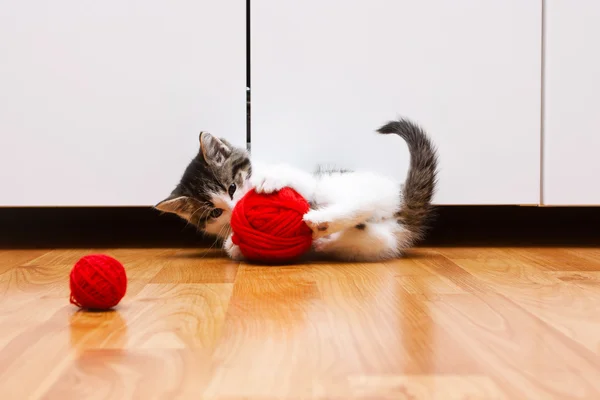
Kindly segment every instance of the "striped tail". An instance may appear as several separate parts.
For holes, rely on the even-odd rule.
[[[438,159],[435,148],[425,132],[418,126],[406,119],[400,119],[395,121],[391,121],[379,128],[377,132],[381,134],[395,134],[404,139],[408,146],[411,159],[407,179],[402,189],[400,210],[395,214],[398,220],[411,234],[411,241],[422,240],[433,210],[431,203],[436,185]]]

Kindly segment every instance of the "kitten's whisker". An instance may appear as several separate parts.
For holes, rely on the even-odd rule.
[[[184,228],[183,229],[189,225],[192,224],[192,218],[198,211],[203,209],[203,207],[198,207],[197,209],[193,211],[189,218],[186,219],[186,224]],[[197,231],[198,229],[197,225],[193,224]]]
[[[222,234],[224,229],[226,229],[226,227],[230,224],[224,224],[220,229],[217,235],[217,237],[214,244],[216,244],[216,242],[222,238],[226,237],[228,235],[223,236]]]
[[[224,228],[230,225],[228,224],[222,226],[217,234],[215,239],[213,243],[211,245],[206,251],[202,258],[204,258],[213,248],[221,238],[221,234]]]
[[[205,207],[199,207],[190,215],[189,219],[192,220],[193,217],[198,211],[203,210],[203,212],[200,216],[199,218],[200,220],[204,218],[207,213],[211,210]]]

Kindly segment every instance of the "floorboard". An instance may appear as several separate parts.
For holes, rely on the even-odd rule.
[[[600,399],[600,252],[597,248],[555,247],[477,247],[430,247],[413,250],[403,259],[383,263],[365,264],[317,263],[279,267],[239,264],[226,259],[219,250],[183,248],[111,249],[0,250],[0,399],[8,399],[368,399]],[[128,293],[113,312],[82,312],[69,303],[68,272],[80,256],[98,251],[117,257],[125,266],[129,280]]]

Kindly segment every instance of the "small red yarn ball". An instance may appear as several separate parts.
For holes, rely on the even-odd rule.
[[[107,310],[112,308],[117,305],[124,296],[127,288],[127,279],[124,267],[119,261],[109,256],[101,254],[94,254],[85,256],[78,260],[72,269],[70,275],[70,302],[80,308],[92,310]]]
[[[309,209],[309,204],[300,194],[290,188],[286,187],[276,192],[267,194],[263,193],[259,194],[254,190],[249,191],[234,207],[231,218],[232,238],[233,243],[239,246],[242,254],[247,260],[269,263],[284,263],[294,261],[310,249],[312,244],[312,231],[303,220],[303,216]]]

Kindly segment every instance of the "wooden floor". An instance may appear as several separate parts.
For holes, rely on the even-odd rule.
[[[405,259],[383,264],[316,264],[287,267],[263,267],[232,263],[216,251],[181,249],[0,250],[0,399],[304,399],[600,399],[600,250],[567,248],[438,248],[416,250]],[[68,302],[68,274],[75,261],[84,254],[101,251],[122,260],[130,280],[127,295],[114,312],[96,313],[80,312]]]

